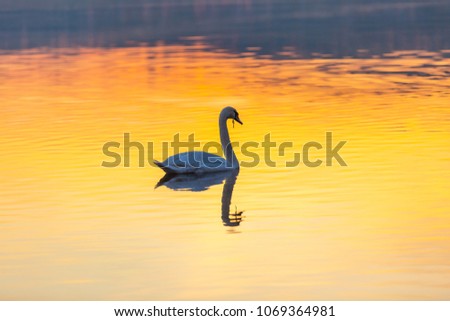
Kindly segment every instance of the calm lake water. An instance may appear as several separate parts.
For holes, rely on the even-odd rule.
[[[384,1],[358,6],[335,6],[325,0],[319,8],[308,2],[289,11],[289,2],[266,1],[262,6],[249,1],[211,6],[151,5],[103,9],[101,0],[96,8],[14,8],[0,13],[4,19],[25,21],[20,28],[12,22],[0,32],[0,111],[2,158],[0,192],[0,298],[8,300],[335,300],[450,300],[450,67],[449,22],[441,18],[450,8],[444,4],[391,5]],[[244,125],[228,123],[232,142],[262,142],[268,132],[276,143],[292,142],[294,146],[283,155],[271,154],[277,166],[242,167],[237,177],[202,191],[176,191],[165,186],[154,189],[164,172],[146,163],[140,168],[137,148],[131,150],[131,167],[104,168],[101,162],[112,160],[101,152],[104,144],[113,140],[122,144],[116,151],[123,155],[124,132],[135,142],[154,142],[153,158],[163,160],[162,144],[178,133],[183,141],[193,132],[198,142],[219,141],[217,118],[222,107],[232,104],[239,112]],[[348,165],[288,167],[284,164],[310,140],[326,145],[325,132],[333,132],[333,143],[348,141],[339,153]],[[233,214],[243,211],[242,221],[224,218],[221,207]],[[325,159],[324,149],[311,152],[311,159]],[[214,16],[232,19],[238,29]],[[251,150],[264,160],[263,147]],[[242,162],[251,160],[240,151],[235,151]],[[68,19],[58,21],[62,11]]]

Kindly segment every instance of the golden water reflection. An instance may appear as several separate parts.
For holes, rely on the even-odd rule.
[[[448,104],[450,89],[450,60],[437,53],[405,52],[365,59],[294,59],[282,60],[207,50],[201,42],[191,46],[168,46],[104,49],[29,50],[3,53],[0,62],[0,88],[2,157],[0,199],[0,278],[2,299],[121,299],[140,300],[177,299],[288,300],[321,299],[450,299],[450,207],[448,193],[450,186],[450,112]],[[135,152],[131,168],[103,168],[102,144],[109,141],[123,142],[123,133],[129,133],[134,141],[155,142],[155,159],[162,159],[161,143],[179,132],[183,139],[193,132],[201,143],[218,139],[217,117],[222,106],[236,106],[245,125],[229,129],[232,140],[261,142],[268,132],[276,142],[292,141],[295,148],[284,156],[272,155],[277,167],[264,165],[241,169],[233,188],[230,212],[245,211],[239,226],[224,226],[221,217],[224,185],[215,185],[199,193],[154,187],[163,173],[156,167],[139,168]],[[348,141],[340,153],[349,166],[283,167],[284,162],[310,140],[325,144],[325,132],[333,132],[333,139]],[[324,158],[323,149],[311,156]],[[263,148],[257,148],[258,155],[263,158]],[[238,151],[238,159],[249,160]]]

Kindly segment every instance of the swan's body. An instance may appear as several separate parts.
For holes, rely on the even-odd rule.
[[[222,171],[227,170],[227,163],[225,159],[217,155],[209,153],[198,151],[194,151],[190,152],[186,152],[174,155],[168,158],[163,162],[159,162],[155,161],[155,164],[162,168],[166,173],[175,174],[184,174],[196,172],[197,173],[202,173]]]
[[[162,162],[154,161],[155,164],[161,168],[167,173],[172,174],[185,174],[194,173],[198,174],[231,170],[239,168],[239,164],[231,145],[227,125],[227,120],[232,119],[242,124],[238,116],[238,112],[232,107],[225,107],[221,112],[219,118],[219,128],[222,147],[225,155],[225,158],[210,153],[198,151],[192,151],[173,155]]]

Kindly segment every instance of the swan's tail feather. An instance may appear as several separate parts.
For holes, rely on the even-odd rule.
[[[161,162],[155,160],[153,161],[155,165],[156,165],[166,172],[167,174],[171,174],[175,173],[172,169],[166,166]]]

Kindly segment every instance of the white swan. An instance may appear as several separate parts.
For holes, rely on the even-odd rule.
[[[155,164],[161,168],[167,173],[176,174],[180,174],[195,173],[199,174],[209,172],[215,172],[235,169],[239,168],[239,164],[230,142],[230,139],[227,127],[227,120],[230,119],[235,120],[242,125],[238,112],[233,107],[229,106],[222,110],[219,116],[219,123],[220,137],[225,159],[217,155],[209,153],[197,151],[192,151],[173,155],[162,162],[154,161]]]

